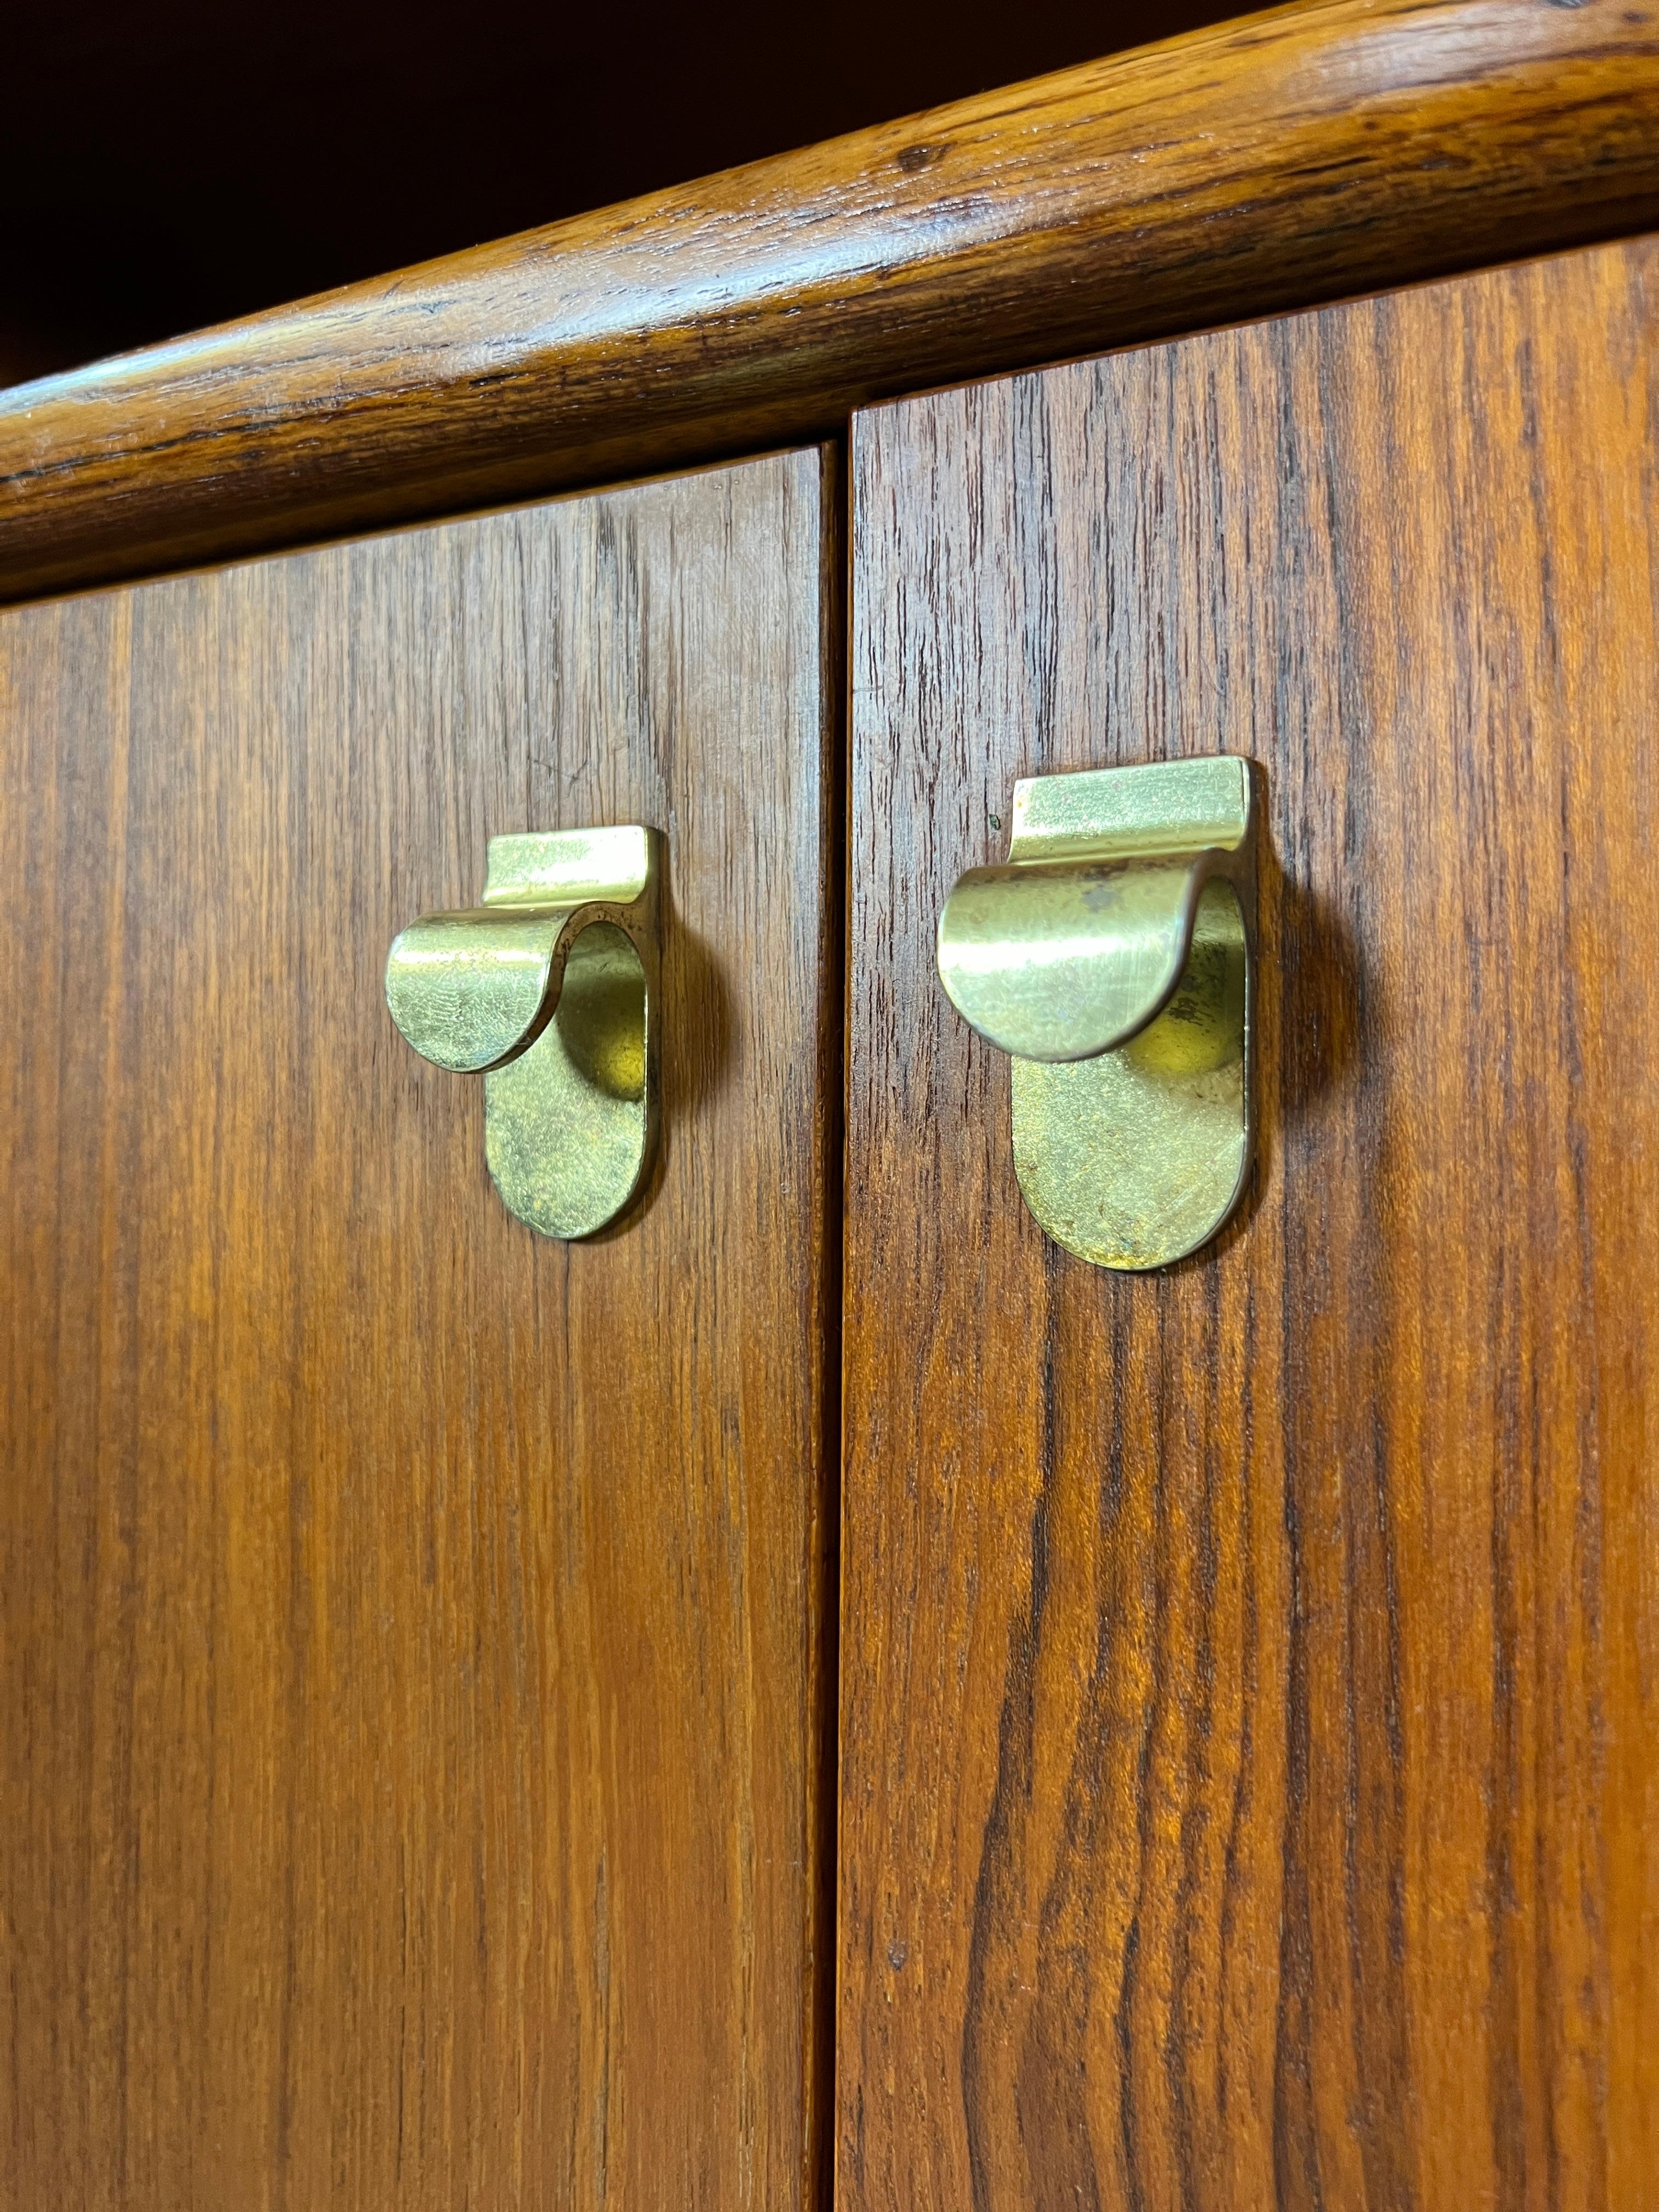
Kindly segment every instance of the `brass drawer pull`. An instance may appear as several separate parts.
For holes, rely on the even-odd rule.
[[[964,873],[948,897],[939,923],[938,965],[945,992],[972,1027],[1012,1058],[1013,1158],[1030,1211],[1051,1238],[1094,1264],[1122,1270],[1158,1267],[1186,1255],[1216,1235],[1239,1201],[1253,1145],[1250,1073],[1255,890],[1251,775],[1244,760],[1214,757],[1024,780],[1017,784],[1007,862]]]
[[[508,1210],[544,1234],[568,1240],[593,1234],[619,1214],[641,1184],[654,1139],[658,1090],[654,1004],[658,985],[658,836],[646,828],[630,826],[492,838],[482,904],[474,909],[426,915],[403,931],[390,948],[385,993],[394,1023],[413,1048],[440,1068],[484,1074],[486,1153],[491,1172]]]

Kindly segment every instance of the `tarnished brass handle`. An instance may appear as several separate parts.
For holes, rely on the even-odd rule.
[[[401,1034],[425,1059],[448,1071],[484,1074],[486,1158],[504,1202],[514,1214],[543,1233],[567,1240],[589,1236],[615,1218],[635,1193],[647,1164],[655,1134],[658,840],[653,830],[629,826],[491,839],[481,906],[424,916],[399,934],[387,956],[386,1004]]]
[[[1243,1194],[1252,1149],[1251,1048],[1255,881],[1251,770],[1237,757],[1215,757],[1026,780],[1017,784],[1007,863],[970,871],[958,880],[939,918],[938,961],[944,988],[966,1020],[1012,1059],[1013,1164],[1029,1207],[1049,1237],[1093,1263],[1121,1270],[1163,1267],[1194,1251],[1221,1229]]]

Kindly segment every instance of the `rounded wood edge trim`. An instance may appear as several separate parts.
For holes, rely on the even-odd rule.
[[[870,400],[1639,230],[1659,220],[1659,0],[1302,0],[1298,3],[890,124],[0,394],[0,599],[33,596],[701,461],[824,432]]]

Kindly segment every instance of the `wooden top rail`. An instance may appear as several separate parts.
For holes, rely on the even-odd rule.
[[[1659,8],[1654,0],[1310,0],[886,125],[0,395],[0,598],[31,596],[732,454],[823,433],[868,400],[1638,230],[1659,220]]]

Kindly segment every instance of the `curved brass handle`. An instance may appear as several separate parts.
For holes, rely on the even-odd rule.
[[[1250,1055],[1255,882],[1250,770],[1243,759],[1216,757],[1024,781],[1016,787],[1008,862],[963,875],[940,915],[937,963],[947,995],[975,1030],[1012,1058],[1015,1170],[1031,1212],[1054,1239],[1096,1264],[1129,1270],[1160,1267],[1187,1255],[1218,1231],[1242,1195],[1251,1152]]]
[[[639,1188],[654,1139],[657,1091],[653,1006],[657,988],[658,837],[641,826],[493,838],[481,906],[423,916],[399,934],[387,957],[385,994],[393,1020],[411,1047],[440,1068],[485,1074],[486,1158],[508,1209],[543,1233],[567,1239],[591,1235],[615,1218]]]

